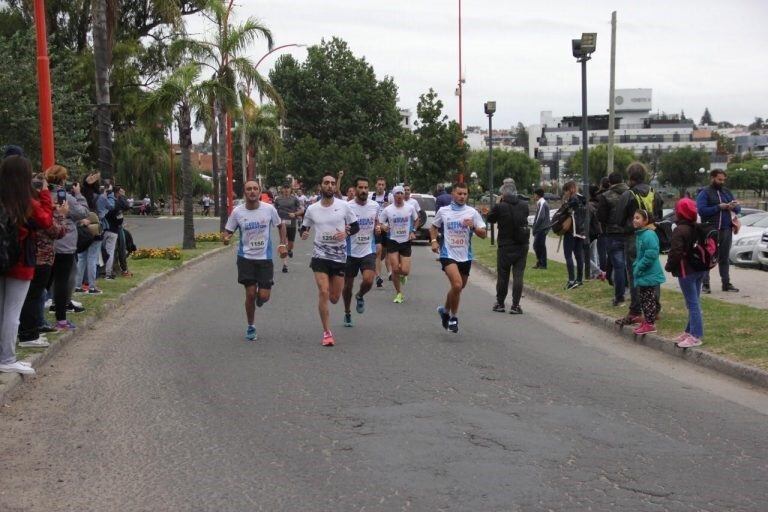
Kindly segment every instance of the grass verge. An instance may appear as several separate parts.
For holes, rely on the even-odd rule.
[[[73,299],[82,302],[87,311],[80,313],[68,313],[67,318],[76,325],[85,318],[98,315],[101,309],[101,305],[108,301],[116,299],[148,278],[180,266],[184,262],[192,259],[223,245],[218,242],[196,242],[196,249],[188,250],[182,250],[182,259],[178,260],[156,259],[144,259],[134,260],[129,258],[128,265],[133,277],[118,277],[114,280],[99,279],[97,284],[104,293],[98,295],[78,294],[73,295]],[[17,357],[20,361],[32,354],[45,350],[17,347]],[[46,310],[46,318],[50,324],[56,323],[53,313]],[[58,333],[49,333],[45,335],[51,340],[55,340]]]
[[[768,336],[765,329],[765,311],[754,307],[729,303],[703,296],[702,305],[704,321],[704,345],[700,348],[768,371]],[[563,288],[567,280],[566,264],[549,260],[547,270],[537,270],[531,269],[536,259],[529,255],[525,277],[526,285],[569,301],[575,304],[606,315],[618,318],[626,313],[626,307],[612,308],[613,288],[605,283],[596,280],[586,281],[583,287],[567,291]],[[661,287],[662,318],[656,323],[659,335],[672,339],[685,329],[688,316],[682,293]],[[489,241],[475,238],[473,244],[476,260],[491,268],[496,268],[496,246],[490,246]],[[665,274],[668,280],[677,280],[669,274]]]

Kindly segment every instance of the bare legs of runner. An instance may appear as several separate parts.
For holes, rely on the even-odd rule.
[[[249,325],[254,325],[255,315],[255,311],[257,304],[259,307],[270,299],[270,289],[259,289],[257,284],[245,286],[245,308],[248,324]]]
[[[457,264],[451,264],[445,267],[445,273],[448,278],[450,284],[450,288],[447,294],[445,305],[445,311],[454,318],[457,315],[458,311],[461,293],[467,283],[469,276],[460,274]]]
[[[345,313],[351,313],[351,308],[352,294],[355,276],[346,276],[344,280],[344,285],[342,293]],[[362,272],[362,278],[357,295],[358,297],[362,297],[370,291],[373,285],[375,274],[374,270],[366,270]]]
[[[315,272],[314,275],[318,290],[318,310],[323,328],[325,332],[330,332],[329,317],[329,302],[335,304],[339,301],[344,283],[344,276],[334,276],[332,277],[325,273],[321,272]]]

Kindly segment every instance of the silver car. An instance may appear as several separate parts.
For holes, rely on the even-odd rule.
[[[741,219],[742,226],[738,234],[734,235],[731,248],[729,255],[729,261],[734,264],[746,266],[755,266],[768,265],[768,261],[760,262],[760,254],[763,253],[763,257],[766,258],[765,254],[768,250],[765,247],[764,235],[768,226],[768,213],[759,213],[746,216]],[[764,245],[761,251],[760,245]]]
[[[417,239],[428,241],[430,236],[429,231],[436,212],[436,201],[434,196],[427,194],[412,193],[411,197],[417,201],[421,210],[420,213],[421,224],[417,232]]]

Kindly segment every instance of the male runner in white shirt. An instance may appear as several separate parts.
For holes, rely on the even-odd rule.
[[[240,231],[237,260],[238,282],[246,288],[245,307],[248,324],[246,331],[246,339],[253,342],[258,338],[254,322],[256,306],[260,307],[269,300],[273,281],[272,242],[272,226],[279,227],[280,244],[277,248],[281,258],[287,257],[286,240],[286,228],[274,207],[267,203],[260,201],[261,189],[257,181],[248,181],[245,185],[245,203],[235,208],[232,212],[221,235],[224,244],[228,245],[233,234],[236,230]]]
[[[329,310],[328,301],[335,305],[338,301],[343,287],[347,255],[346,250],[346,238],[360,231],[356,216],[345,201],[335,197],[337,182],[335,177],[327,175],[322,178],[321,189],[321,199],[309,206],[306,210],[301,231],[301,237],[304,241],[309,238],[309,230],[315,228],[312,257],[310,267],[313,271],[319,294],[318,309],[323,328],[322,346],[334,346],[335,340],[329,326]]]
[[[479,212],[466,204],[468,193],[467,185],[463,183],[456,183],[452,189],[452,201],[450,205],[440,208],[437,212],[430,228],[431,242],[432,251],[439,254],[442,267],[450,283],[450,289],[446,298],[445,305],[437,308],[443,327],[454,333],[458,333],[458,321],[457,317],[461,292],[467,283],[473,258],[471,240],[473,234],[485,239],[487,232],[485,223]],[[438,244],[438,228],[442,233],[442,241]]]
[[[358,292],[355,296],[357,314],[363,314],[365,309],[364,296],[372,287],[375,274],[376,254],[375,235],[381,232],[378,222],[379,208],[378,204],[369,198],[369,180],[363,176],[355,179],[355,198],[347,204],[357,217],[360,228],[358,232],[347,239],[347,260],[344,287],[342,293],[345,308],[344,325],[348,327],[352,327],[351,306],[352,293],[355,278],[359,272],[363,275]]]
[[[381,234],[376,236],[376,286],[380,288],[383,284],[384,280],[381,276],[381,261],[383,260],[388,271],[389,271],[389,264],[386,258],[386,242],[387,234],[382,232]],[[375,187],[375,192],[371,195],[371,199],[379,204],[380,210],[382,210],[394,201],[393,194],[386,191],[386,179],[383,177],[377,177]]]
[[[387,233],[386,249],[389,267],[392,272],[392,281],[396,291],[393,303],[402,303],[404,299],[401,287],[406,283],[411,267],[411,242],[415,237],[415,225],[418,215],[411,205],[406,204],[404,200],[404,188],[400,186],[393,187],[394,203],[385,208],[381,213],[379,219],[381,230]]]

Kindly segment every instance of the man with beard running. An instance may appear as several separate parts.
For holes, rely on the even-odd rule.
[[[248,181],[245,185],[245,203],[235,208],[229,218],[221,236],[224,244],[228,245],[233,234],[236,230],[240,231],[237,260],[238,282],[244,286],[246,294],[245,307],[248,324],[246,331],[246,339],[253,342],[258,338],[254,322],[256,306],[261,307],[269,300],[273,281],[272,242],[272,227],[279,227],[280,244],[278,250],[281,258],[287,257],[286,240],[286,229],[275,208],[270,204],[260,201],[261,188],[257,181]]]
[[[397,186],[393,188],[394,202],[385,208],[380,214],[379,219],[381,230],[387,233],[386,247],[387,259],[392,275],[392,281],[396,291],[393,303],[403,303],[404,297],[401,289],[407,281],[411,266],[411,242],[415,237],[415,224],[418,218],[417,213],[411,205],[405,203],[405,195],[403,186]]]
[[[431,242],[432,251],[439,254],[442,267],[450,283],[450,288],[444,305],[437,308],[443,327],[454,333],[458,333],[458,321],[457,317],[461,293],[467,283],[473,258],[471,240],[473,234],[485,239],[487,232],[485,223],[479,212],[473,208],[466,205],[468,191],[466,183],[456,183],[452,188],[452,201],[450,205],[440,208],[437,212],[430,228]],[[438,245],[438,228],[442,233],[442,239]]]
[[[351,306],[354,281],[359,271],[362,275],[362,281],[355,297],[357,314],[363,314],[365,309],[364,295],[372,288],[375,275],[376,252],[375,235],[381,232],[378,222],[379,208],[377,203],[369,199],[369,180],[363,176],[355,179],[355,198],[347,203],[357,217],[360,230],[347,239],[347,259],[344,286],[342,294],[345,308],[344,325],[350,328],[353,324],[351,314]]]
[[[277,210],[280,217],[286,225],[287,241],[287,252],[288,258],[293,258],[293,251],[296,233],[296,223],[298,218],[303,214],[304,210],[299,199],[291,192],[291,183],[287,182],[282,185],[279,195],[274,200],[274,205]],[[282,272],[287,274],[288,270],[286,260],[284,260]]]
[[[323,329],[322,346],[332,346],[336,343],[329,324],[329,301],[335,305],[340,298],[344,280],[347,255],[346,246],[346,239],[360,231],[357,218],[347,202],[335,197],[337,182],[333,176],[327,175],[322,178],[321,189],[321,199],[308,207],[305,213],[301,233],[302,240],[308,239],[310,229],[315,228],[312,257],[310,267],[313,271],[319,294],[318,309]]]
[[[381,262],[384,261],[386,267],[389,272],[389,264],[386,258],[387,253],[386,248],[386,244],[387,234],[382,232],[381,234],[376,236],[376,286],[380,288],[383,284],[384,280],[381,276]],[[376,178],[375,191],[370,198],[379,205],[381,211],[394,201],[393,194],[386,191],[386,179],[382,177]]]

